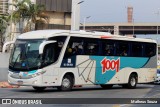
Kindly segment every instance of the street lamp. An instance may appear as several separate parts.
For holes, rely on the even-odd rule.
[[[83,26],[83,30],[85,30],[85,27],[86,19],[88,19],[92,16],[87,16],[89,17],[85,17],[84,20]]]
[[[81,1],[76,4],[80,4],[84,2],[85,1]]]
[[[85,1],[81,1],[77,3],[73,3],[72,7],[73,7],[72,11],[73,9],[72,13],[73,11],[73,16],[72,14],[73,18],[73,24],[71,26],[71,30],[76,30],[76,18],[77,6]],[[79,16],[78,15],[78,17],[79,17]],[[78,21],[78,23],[79,23],[79,22]]]
[[[134,24],[134,18],[132,19],[133,27],[133,37],[134,35],[134,29],[135,31]]]

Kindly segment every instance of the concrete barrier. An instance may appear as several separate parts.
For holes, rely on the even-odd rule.
[[[8,68],[9,60],[10,53],[0,53],[0,81],[7,81]]]

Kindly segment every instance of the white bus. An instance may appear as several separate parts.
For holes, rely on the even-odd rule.
[[[144,39],[129,37],[124,36],[112,35],[108,33],[98,32],[72,31],[66,30],[40,30],[38,31],[34,31],[22,34],[18,36],[16,40],[10,57],[9,66],[8,81],[10,84],[24,86],[33,86],[33,88],[39,91],[43,90],[47,87],[57,87],[57,89],[65,91],[72,90],[73,86],[80,85],[99,85],[103,88],[110,88],[116,84],[122,85],[124,87],[132,88],[136,88],[137,83],[145,83],[152,82],[155,80],[157,68],[157,46],[156,41],[149,39]]]

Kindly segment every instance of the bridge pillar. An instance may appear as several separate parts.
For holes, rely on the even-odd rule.
[[[119,27],[120,26],[116,25],[114,27],[114,35],[119,35]]]

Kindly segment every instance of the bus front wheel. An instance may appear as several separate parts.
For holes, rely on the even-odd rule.
[[[57,87],[58,90],[63,91],[70,91],[72,89],[73,85],[73,80],[72,76],[68,75],[64,76],[64,78],[62,80],[61,86]]]
[[[33,86],[33,87],[35,90],[40,92],[45,90],[46,87],[39,87]]]
[[[132,89],[136,88],[137,82],[137,76],[133,74],[131,74],[129,78],[128,84],[128,88]]]

